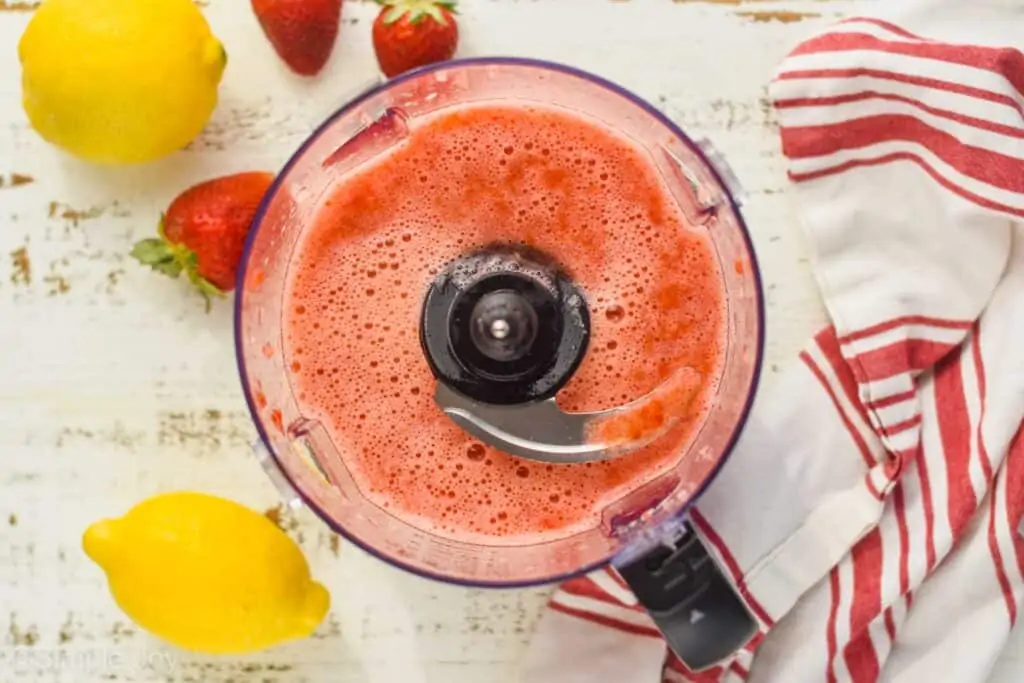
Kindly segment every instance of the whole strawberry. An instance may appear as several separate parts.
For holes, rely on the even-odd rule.
[[[373,41],[378,63],[383,73],[390,78],[409,70],[453,58],[456,51],[459,35],[455,18],[456,2],[446,0],[376,0],[382,7],[373,27]]]
[[[251,0],[254,12],[265,34],[280,57],[295,73],[306,76],[316,75],[324,67],[332,52],[339,30],[342,0]]]
[[[221,296],[234,289],[237,270],[244,248],[246,238],[259,206],[274,178],[273,174],[265,172],[248,172],[217,178],[195,185],[175,198],[161,219],[158,230],[160,237],[144,239],[134,245],[130,256],[161,273],[176,278],[183,272],[206,299],[209,310],[211,296]]]

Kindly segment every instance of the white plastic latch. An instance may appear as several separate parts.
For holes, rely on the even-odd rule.
[[[271,482],[281,495],[284,503],[289,509],[296,510],[304,506],[301,498],[283,473],[278,463],[262,440],[257,440],[253,443],[252,448],[257,460],[269,477]]]
[[[737,176],[722,154],[707,137],[702,137],[695,140],[696,143],[714,169],[718,173],[737,206],[741,206],[746,203],[747,195]]]

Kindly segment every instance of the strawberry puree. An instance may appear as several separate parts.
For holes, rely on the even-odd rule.
[[[594,527],[604,506],[674,465],[699,422],[714,388],[721,358],[724,311],[718,264],[705,235],[690,228],[643,151],[598,124],[555,108],[488,105],[457,109],[412,122],[410,137],[393,151],[360,168],[339,183],[298,245],[287,288],[284,352],[293,387],[307,415],[323,421],[360,487],[372,501],[420,528],[445,536],[504,543],[535,542]],[[586,359],[558,400],[567,411],[610,408],[641,397],[682,366],[691,366],[700,376],[699,394],[687,416],[650,447],[607,463],[551,466],[516,458],[482,445],[451,423],[432,402],[434,382],[420,347],[417,330],[422,300],[433,274],[466,250],[497,240],[520,240],[556,256],[588,296],[593,334]]]

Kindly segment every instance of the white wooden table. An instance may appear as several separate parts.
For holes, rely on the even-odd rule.
[[[22,112],[15,45],[31,15],[33,0],[0,0],[0,420],[0,682],[98,681],[248,683],[375,682],[511,683],[544,602],[547,590],[495,592],[462,589],[427,582],[385,566],[332,536],[310,513],[281,519],[304,548],[317,576],[333,590],[333,612],[313,638],[255,656],[224,659],[197,657],[169,649],[132,626],[113,604],[100,572],[80,551],[80,535],[89,521],[122,513],[144,497],[169,490],[192,489],[221,494],[261,510],[275,507],[279,497],[249,452],[254,433],[241,396],[233,354],[229,304],[221,303],[211,315],[179,284],[144,270],[125,256],[134,240],[153,233],[159,213],[176,193],[194,182],[236,170],[278,169],[311,129],[351,91],[376,73],[369,36],[375,5],[347,0],[342,33],[330,67],[314,82],[291,76],[270,50],[245,0],[209,0],[204,10],[230,55],[218,110],[205,132],[187,152],[139,169],[97,169],[61,155],[33,134]],[[704,0],[465,0],[462,4],[463,56],[508,54],[561,61],[601,74],[672,110],[686,129],[705,133],[724,151],[751,196],[745,210],[763,268],[769,311],[766,383],[823,320],[791,207],[764,85],[786,50],[818,26],[871,4],[875,0]]]

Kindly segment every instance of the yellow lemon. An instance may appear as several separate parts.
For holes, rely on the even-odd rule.
[[[97,522],[87,529],[82,540],[85,553],[105,571],[114,600],[133,621],[156,636],[187,650],[215,654],[255,652],[285,641],[302,638],[311,634],[328,612],[330,599],[326,588],[311,579],[309,567],[299,547],[268,518],[232,501],[199,493],[181,492],[156,496],[137,505],[121,518]]]
[[[22,69],[23,106],[34,129],[46,140],[86,160],[103,163],[135,163],[156,159],[186,146],[204,127],[217,103],[217,90],[228,57],[198,8],[189,0],[45,0],[32,17],[17,47]]]

